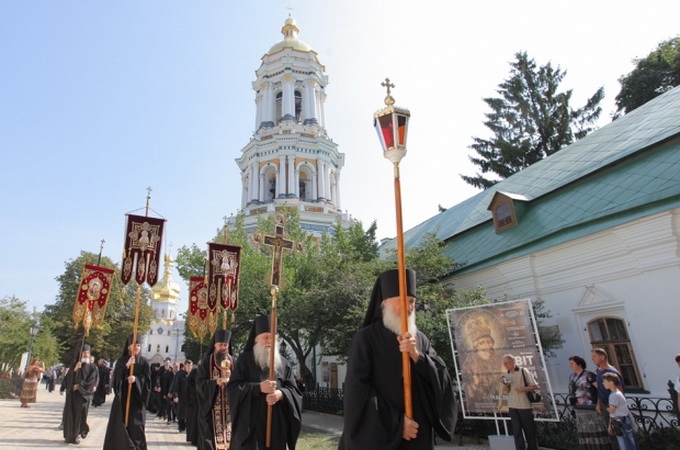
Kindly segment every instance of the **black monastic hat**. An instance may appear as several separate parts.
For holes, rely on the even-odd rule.
[[[83,344],[81,348],[81,352],[85,351],[89,351],[91,350],[91,346],[88,344]]]
[[[250,350],[254,347],[256,335],[257,336],[262,333],[271,332],[271,319],[269,315],[261,315],[256,318],[252,323],[251,328],[248,339],[245,346],[244,351]]]
[[[216,330],[214,337],[214,343],[220,343],[229,344],[231,339],[231,332],[227,330]]]
[[[367,311],[363,322],[361,328],[365,327],[378,320],[382,317],[382,310],[381,305],[383,300],[390,298],[399,296],[399,282],[398,269],[388,271],[384,272],[378,276],[374,285]],[[416,297],[416,272],[410,269],[406,269],[407,296]]]

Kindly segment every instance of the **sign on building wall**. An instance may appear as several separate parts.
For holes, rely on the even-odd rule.
[[[477,414],[499,414],[508,412],[507,395],[503,393],[502,377],[506,372],[502,362],[503,355],[512,354],[515,358],[517,365],[528,369],[540,385],[544,402],[533,404],[534,412],[545,416],[550,421],[552,417],[557,418],[556,406],[552,403],[552,390],[549,384],[530,300],[519,300],[464,308],[447,310],[447,316],[459,390],[461,397],[464,417],[480,418]]]

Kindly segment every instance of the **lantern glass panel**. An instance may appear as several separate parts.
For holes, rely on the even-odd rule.
[[[406,145],[407,117],[403,115],[398,115],[397,117],[398,129],[398,135],[399,145],[404,146]]]
[[[386,149],[387,148],[393,148],[395,144],[394,141],[393,125],[392,120],[392,115],[386,115],[378,118]]]

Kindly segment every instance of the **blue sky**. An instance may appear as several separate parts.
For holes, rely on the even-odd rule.
[[[180,245],[206,244],[226,217],[240,209],[240,176],[235,160],[254,132],[255,112],[252,84],[263,53],[282,39],[280,31],[291,5],[302,39],[316,51],[330,79],[326,109],[328,133],[347,157],[340,184],[342,207],[366,226],[377,219],[379,237],[393,237],[395,230],[391,164],[383,158],[372,125],[372,114],[383,106],[384,91],[379,84],[387,76],[397,85],[393,92],[398,105],[412,110],[407,156],[401,163],[404,225],[407,230],[437,213],[437,205],[451,206],[477,193],[457,176],[476,172],[468,160],[472,136],[486,137],[483,97],[494,96],[497,85],[507,77],[515,52],[524,50],[541,65],[550,61],[568,71],[562,88],[572,88],[575,107],[604,85],[606,94],[601,125],[608,123],[619,88],[618,78],[633,69],[632,58],[646,56],[660,41],[679,35],[680,2],[663,0],[645,3],[626,1],[500,1],[460,2],[447,0],[247,1],[40,1],[0,2],[0,260],[0,297],[14,295],[39,310],[54,301],[59,289],[55,279],[81,250],[98,252],[100,239],[106,239],[104,254],[119,262],[122,250],[125,213],[144,208],[147,186],[153,187],[151,208],[166,219],[165,247],[173,256]]]

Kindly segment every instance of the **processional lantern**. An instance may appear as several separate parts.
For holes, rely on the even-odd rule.
[[[374,123],[383,151],[383,156],[394,164],[394,184],[396,215],[398,277],[399,281],[399,293],[401,308],[401,329],[402,335],[408,331],[408,311],[405,251],[401,202],[401,192],[399,170],[399,163],[406,154],[406,143],[410,111],[394,106],[395,101],[391,94],[391,88],[395,87],[388,77],[380,84],[388,90],[385,100],[386,107],[376,112],[374,116]],[[408,352],[402,352],[402,357],[404,405],[404,413],[408,418],[413,419],[411,387],[411,374],[410,357]]]

